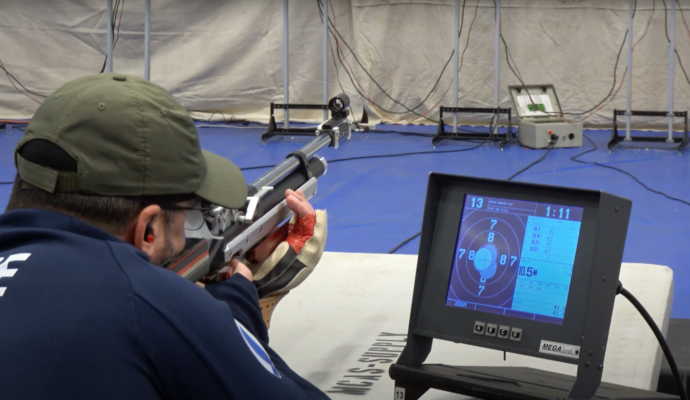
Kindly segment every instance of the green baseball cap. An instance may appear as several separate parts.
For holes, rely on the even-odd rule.
[[[121,74],[99,74],[84,77],[68,82],[45,99],[33,116],[15,150],[15,163],[22,180],[34,187],[53,193],[68,192],[107,196],[136,197],[195,194],[210,203],[229,208],[240,208],[245,205],[248,191],[246,181],[238,167],[229,160],[201,149],[195,125],[186,110],[164,88],[139,78]],[[48,140],[58,146],[76,160],[78,171],[58,171],[27,160],[18,151],[31,140]]]

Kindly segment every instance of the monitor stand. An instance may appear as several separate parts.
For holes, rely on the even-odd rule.
[[[417,368],[393,363],[389,372],[395,383],[395,400],[417,400],[430,389],[435,389],[488,400],[549,400],[568,399],[577,377],[524,367],[477,367],[451,366],[439,364],[423,364]],[[649,399],[660,400],[676,400],[680,397],[602,382],[593,399],[622,400],[628,399],[633,400]]]

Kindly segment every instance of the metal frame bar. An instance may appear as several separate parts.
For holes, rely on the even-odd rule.
[[[633,29],[633,14],[634,0],[629,0],[628,26],[627,47],[627,85],[626,108],[626,132],[625,141],[631,141],[631,118],[632,116],[631,111],[632,89],[632,66],[633,61],[632,56],[633,47],[632,43]]]
[[[473,139],[499,141],[502,148],[513,139],[512,130],[512,112],[511,108],[499,108],[500,62],[500,44],[501,28],[500,11],[501,7],[500,0],[495,0],[494,64],[494,108],[459,107],[458,92],[459,69],[458,58],[459,45],[460,7],[459,0],[455,0],[454,63],[454,70],[453,103],[454,107],[440,107],[437,135],[432,140],[432,145],[435,146],[439,143],[445,140],[469,140]],[[458,133],[458,122],[457,113],[492,113],[496,119],[496,124],[490,128],[492,131],[488,133]],[[444,111],[453,113],[453,133],[445,133],[445,127],[443,116]],[[500,114],[508,114],[508,128],[506,133],[502,134],[498,134],[499,120]]]
[[[674,105],[675,52],[675,24],[676,4],[675,0],[671,0],[670,19],[671,18],[669,56],[669,90],[668,111],[632,111],[632,63],[633,9],[633,0],[629,0],[627,51],[627,66],[628,70],[627,81],[627,87],[626,110],[614,110],[613,117],[613,126],[611,139],[608,144],[608,148],[611,149],[623,141],[630,142],[656,142],[677,143],[677,151],[682,151],[690,142],[688,138],[688,111],[673,111]],[[668,117],[668,133],[665,138],[657,136],[631,136],[631,120],[632,116],[655,117]],[[674,138],[674,118],[684,118],[684,128],[682,137]],[[619,137],[618,122],[618,116],[625,116],[625,135]]]
[[[455,0],[455,10],[454,53],[454,70],[453,93],[453,107],[457,108],[459,106],[458,101],[459,101],[458,97],[459,87],[458,88],[459,80],[459,39],[460,31],[459,33],[460,25],[460,0]],[[457,113],[453,113],[453,133],[457,133]]]
[[[150,82],[150,16],[151,0],[145,0],[145,9],[144,34],[145,38],[144,45],[144,79]]]
[[[614,110],[613,117],[613,123],[612,136],[607,148],[611,149],[623,141],[640,142],[657,142],[674,143],[679,145],[675,148],[681,152],[690,142],[688,135],[688,111],[676,111],[671,114],[672,123],[675,118],[683,118],[684,122],[684,128],[682,137],[678,138],[671,137],[671,142],[667,138],[656,136],[639,136],[627,138],[626,136],[619,136],[617,116],[628,116],[628,110]],[[664,117],[670,115],[665,111],[640,111],[630,110],[630,116],[657,117]]]
[[[323,64],[323,96],[322,100],[324,104],[327,104],[329,100],[328,95],[328,56],[327,52],[328,48],[328,22],[329,0],[319,0],[322,1],[324,13],[323,24],[323,52],[322,56]],[[323,119],[326,120],[328,119],[328,110],[324,110],[323,115]]]
[[[270,103],[270,118],[267,132],[262,135],[262,140],[264,143],[269,139],[275,136],[316,136],[316,128],[292,128],[288,127],[278,128],[275,120],[274,113],[276,109],[282,109],[286,115],[289,109],[298,109],[325,110],[324,112],[328,113],[328,104],[297,104],[275,103]]]
[[[499,141],[502,148],[513,139],[512,130],[512,108],[488,108],[466,107],[447,107],[441,106],[439,113],[439,122],[437,130],[437,134],[432,140],[432,145],[435,146],[439,143],[445,140],[476,140]],[[499,115],[502,114],[508,114],[507,132],[501,134],[497,133],[499,122],[497,117],[494,131],[489,133],[483,133],[479,132],[475,133],[446,133],[443,117],[444,112],[449,112],[454,114],[461,113],[478,113]]]
[[[112,47],[113,41],[112,14],[112,0],[107,0],[106,21],[107,19],[107,38],[106,61],[106,65],[105,72],[110,73],[114,72],[113,71]]]
[[[288,58],[289,52],[289,29],[288,6],[288,0],[283,0],[283,74],[284,96],[284,102],[289,104],[289,62]],[[284,129],[289,129],[289,109],[284,109],[284,119],[283,123]],[[273,116],[273,107],[271,110],[271,116]]]
[[[499,108],[499,96],[500,74],[500,32],[501,22],[500,18],[501,2],[500,0],[495,0],[496,4],[495,9],[495,40],[494,69],[494,108]]]
[[[495,47],[494,56],[494,109],[499,109],[500,64],[500,36],[501,32],[500,25],[500,11],[501,7],[500,0],[496,0],[495,13],[495,32],[494,43]],[[459,105],[459,100],[458,96],[459,90],[459,49],[460,9],[460,0],[455,0],[454,15],[455,24],[454,27],[454,70],[453,93],[453,108],[458,109]],[[457,113],[453,113],[453,134],[457,134],[458,122]],[[496,125],[491,135],[497,135],[498,124]],[[442,109],[449,110],[450,108],[441,107]]]
[[[304,135],[305,128],[297,128],[291,129],[289,126],[289,108],[302,109],[324,109],[323,113],[324,119],[328,119],[328,110],[327,105],[290,104],[289,89],[289,9],[288,11],[289,4],[288,0],[283,0],[283,71],[284,103],[279,104],[271,103],[271,114],[268,132],[261,137],[264,141],[268,138],[279,135]],[[324,13],[322,32],[323,32],[322,66],[323,82],[323,100],[324,104],[328,104],[328,20],[329,0],[320,0]],[[284,113],[283,129],[277,129],[275,125],[274,109],[282,109]]]
[[[670,0],[671,4],[671,15],[670,19],[671,23],[670,32],[669,66],[669,111],[667,115],[669,119],[668,124],[668,136],[666,141],[669,143],[674,143],[673,133],[674,111],[674,81],[675,69],[674,71],[675,63],[675,24],[676,4],[676,0]]]
[[[495,40],[494,69],[494,108],[499,108],[499,96],[500,74],[500,46],[501,24],[500,14],[501,6],[501,0],[495,0]],[[494,130],[492,134],[496,134],[498,130],[498,124],[494,125]],[[497,120],[499,115],[496,115]]]

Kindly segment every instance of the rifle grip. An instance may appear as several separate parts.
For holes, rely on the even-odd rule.
[[[277,228],[265,239],[263,240],[246,254],[247,261],[254,263],[263,263],[288,236],[288,224],[285,224]]]

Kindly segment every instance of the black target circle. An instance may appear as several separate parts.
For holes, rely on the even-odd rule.
[[[513,214],[500,214],[479,210],[472,210],[463,216],[454,263],[449,294],[449,298],[454,298],[458,300],[497,307],[510,308],[514,291],[525,228],[524,222],[517,216]]]

